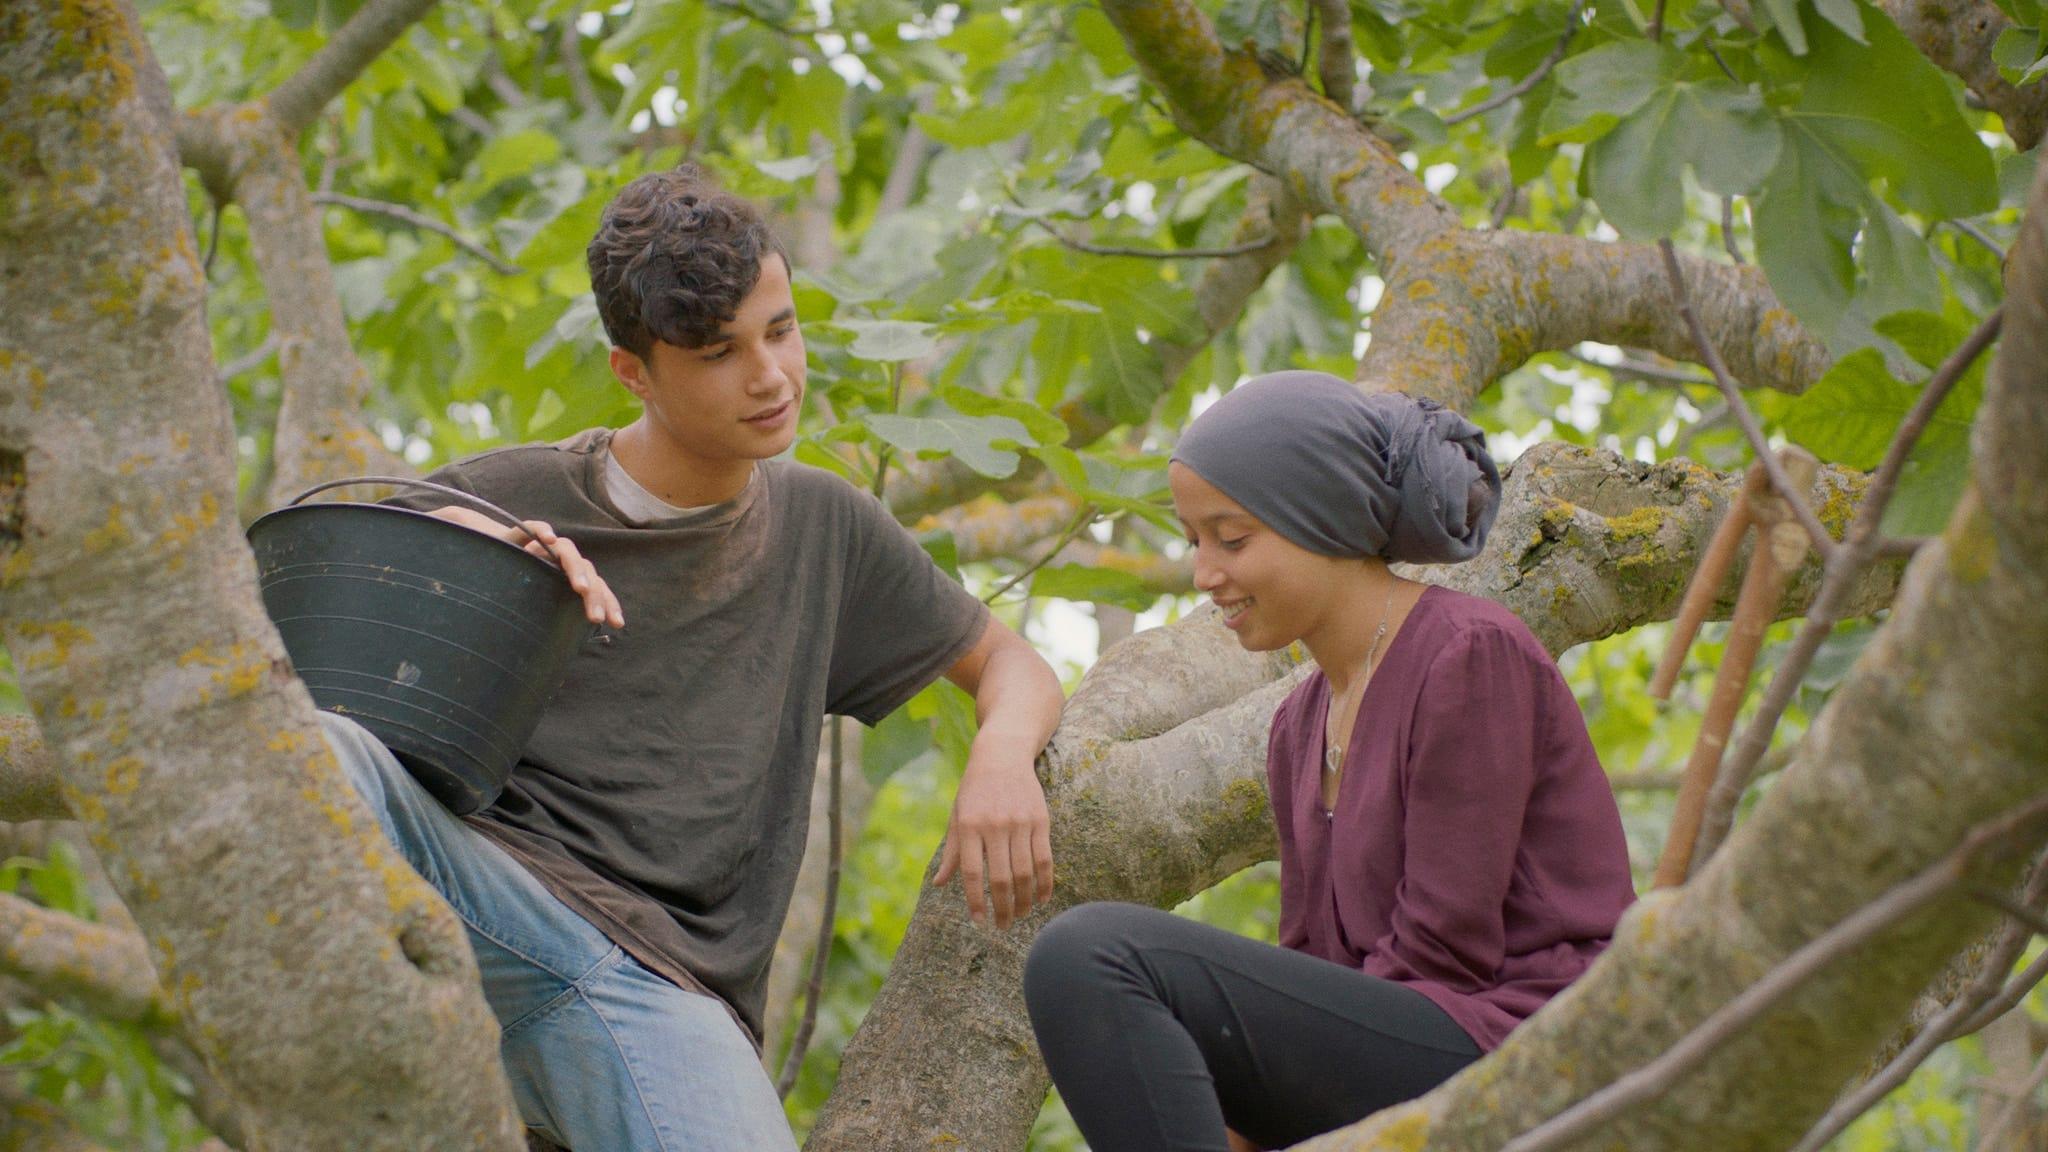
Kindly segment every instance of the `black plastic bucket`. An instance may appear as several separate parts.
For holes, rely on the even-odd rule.
[[[457,815],[483,809],[496,798],[538,723],[543,706],[561,682],[571,655],[592,634],[579,597],[557,566],[515,545],[423,513],[383,505],[352,503],[299,503],[315,492],[356,483],[429,488],[518,526],[517,518],[467,493],[414,479],[370,477],[319,485],[252,523],[247,533],[257,561],[262,598],[297,672],[321,709],[350,716],[385,744],[431,794]]]

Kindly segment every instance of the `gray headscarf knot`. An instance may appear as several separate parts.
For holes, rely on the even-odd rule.
[[[1402,563],[1462,562],[1478,553],[1492,524],[1502,486],[1479,427],[1441,404],[1396,393],[1365,394],[1340,378],[1319,372],[1289,371],[1258,377],[1237,386],[1187,427],[1173,456],[1280,534],[1309,551],[1337,557],[1379,556]]]

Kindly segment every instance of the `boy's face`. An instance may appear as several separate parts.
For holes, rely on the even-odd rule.
[[[736,463],[770,458],[786,450],[793,441],[805,391],[806,353],[795,312],[787,264],[777,255],[762,261],[759,277],[734,316],[705,347],[685,348],[657,340],[646,360],[623,348],[613,348],[610,359],[615,374],[645,405],[645,419],[669,449],[690,458],[687,463],[709,472]]]

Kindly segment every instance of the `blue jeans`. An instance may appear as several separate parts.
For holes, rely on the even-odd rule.
[[[353,720],[322,712],[324,732],[338,760],[390,839],[416,871],[439,891],[466,925],[489,1004],[501,1027],[501,1053],[523,1121],[573,1152],[795,1152],[794,1140],[782,1108],[749,1040],[718,1000],[682,989],[650,971],[562,903],[498,846],[464,824],[424,791],[381,743]]]

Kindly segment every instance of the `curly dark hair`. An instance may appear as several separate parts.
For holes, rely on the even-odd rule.
[[[772,254],[787,261],[787,254],[754,205],[716,186],[696,165],[685,164],[672,170],[644,175],[627,184],[611,201],[585,253],[600,318],[612,343],[646,358],[657,339],[686,349],[711,344],[723,324],[731,322],[758,279],[762,260]]]

